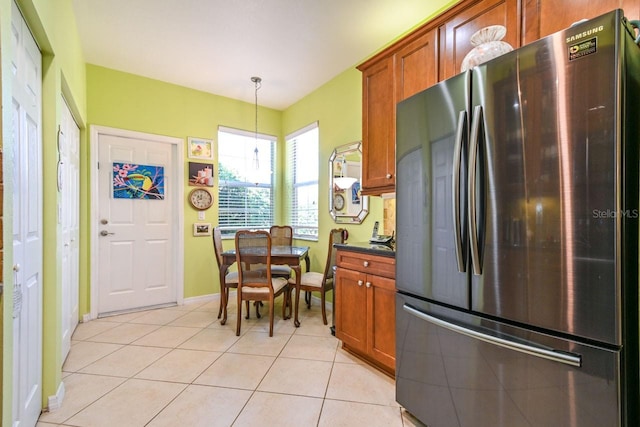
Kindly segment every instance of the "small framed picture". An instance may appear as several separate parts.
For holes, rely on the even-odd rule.
[[[188,186],[198,186],[213,187],[214,185],[213,165],[208,163],[192,162],[188,162],[189,175],[189,179]]]
[[[210,236],[212,235],[212,231],[211,224],[209,223],[194,223],[193,226],[193,235],[197,237],[202,236]]]
[[[213,140],[206,139],[193,137],[188,137],[188,157],[192,159],[205,159],[212,160],[214,147],[213,146]]]

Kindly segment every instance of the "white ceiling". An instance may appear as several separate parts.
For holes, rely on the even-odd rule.
[[[260,76],[263,80],[258,95],[258,104],[280,110],[288,107],[347,69],[355,66],[394,39],[420,23],[452,0],[72,0],[86,62],[253,103],[255,94],[251,76]]]

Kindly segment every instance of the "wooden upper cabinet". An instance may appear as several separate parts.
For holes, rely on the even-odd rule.
[[[470,41],[471,36],[480,29],[491,25],[502,25],[506,27],[506,35],[503,40],[515,48],[519,46],[518,0],[480,0],[473,2],[466,2],[466,7],[458,12],[439,27],[439,53],[440,67],[439,80],[444,80],[459,73],[463,59],[474,47]]]
[[[522,37],[524,45],[541,38],[567,28],[572,24],[582,19],[591,19],[615,9],[623,9],[626,17],[631,20],[640,18],[640,0],[574,0],[566,3],[555,0],[529,0],[523,2]]]
[[[362,153],[363,157],[362,180],[362,194],[378,194],[395,191],[395,104],[394,81],[394,57],[390,56],[366,68],[361,69],[363,76],[363,136]]]
[[[431,29],[416,39],[400,49],[395,54],[396,80],[396,102],[399,102],[437,83],[438,81],[438,55],[437,32],[435,29]]]
[[[628,19],[640,19],[640,0],[574,0],[567,2],[552,0],[462,0],[449,9],[358,66],[363,75],[363,144],[362,193],[369,195],[377,195],[395,191],[395,124],[397,103],[441,81],[458,74],[463,60],[473,47],[470,42],[471,36],[481,28],[492,25],[502,25],[506,27],[506,35],[503,40],[516,48],[568,27],[574,22],[584,18],[589,19],[621,7]]]

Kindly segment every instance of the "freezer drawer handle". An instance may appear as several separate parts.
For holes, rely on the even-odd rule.
[[[581,356],[568,354],[515,342],[486,334],[454,324],[448,322],[422,312],[404,303],[403,310],[421,319],[436,325],[467,336],[509,349],[523,353],[577,367],[581,367]]]

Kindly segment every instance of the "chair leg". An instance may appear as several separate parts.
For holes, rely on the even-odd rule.
[[[270,323],[269,336],[272,337],[273,335],[274,312],[274,300],[273,296],[270,297],[269,306],[269,319]]]
[[[292,296],[294,288],[290,287],[285,296],[286,300],[287,298],[286,304],[288,308],[288,316],[285,318],[287,319],[291,318],[293,315],[293,301]]]
[[[246,301],[245,302],[246,306],[247,314],[245,318],[248,319],[250,319],[250,301],[248,300]]]
[[[287,299],[288,290],[287,289],[283,295],[282,312],[282,317],[283,319],[287,319],[286,315]]]
[[[312,292],[308,291],[305,291],[305,301],[307,304],[307,308],[310,309],[311,307],[311,302]]]
[[[327,322],[325,298],[326,291],[323,289],[321,289],[321,299],[322,313],[324,325],[325,325],[329,324]]]
[[[231,288],[225,287],[223,298],[224,298],[224,302],[221,301],[221,307],[223,316],[221,320],[221,325],[225,325],[227,321],[227,310],[229,301],[230,289]]]
[[[242,310],[242,304],[241,295],[242,294],[238,293],[237,314],[237,320],[236,335],[239,336],[241,331]]]
[[[223,284],[221,287],[220,303],[219,306],[219,310],[217,318],[220,319],[222,315],[223,307],[224,302],[226,297],[225,292],[225,287]]]

